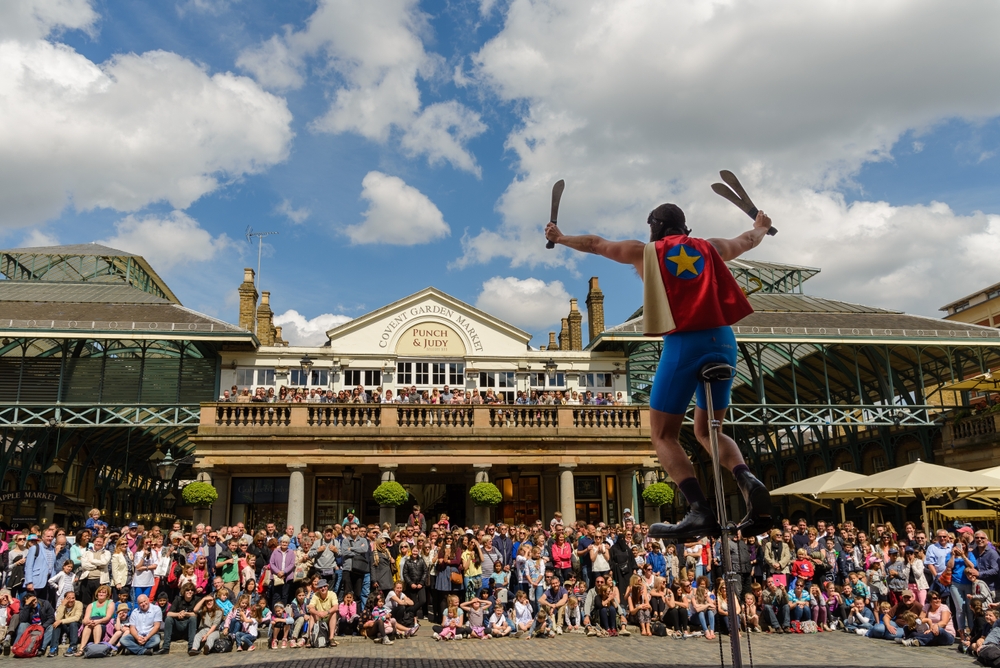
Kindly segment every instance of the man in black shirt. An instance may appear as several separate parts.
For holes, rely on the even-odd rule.
[[[188,638],[189,647],[193,645],[197,630],[197,614],[193,611],[196,604],[194,586],[189,583],[184,585],[165,616],[165,629],[162,646],[155,654],[168,654],[174,631],[186,630]]]

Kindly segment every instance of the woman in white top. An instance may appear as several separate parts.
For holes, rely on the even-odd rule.
[[[602,576],[607,575],[611,570],[610,564],[608,560],[609,554],[609,547],[603,539],[594,542],[590,547],[590,556],[592,564],[591,572],[593,577]]]
[[[143,595],[149,596],[155,583],[155,572],[158,566],[160,555],[152,540],[148,539],[144,542],[142,547],[134,555],[135,571],[132,583],[133,598]]]
[[[98,536],[93,539],[92,548],[81,554],[80,582],[81,586],[81,601],[86,605],[94,601],[94,594],[98,587],[109,582],[108,568],[112,554],[103,548],[105,540],[103,536]]]

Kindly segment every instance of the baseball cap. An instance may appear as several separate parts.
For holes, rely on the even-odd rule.
[[[899,550],[897,548],[893,547],[888,550],[889,555],[890,554],[898,554],[899,552]]]
[[[909,546],[905,547],[904,552],[907,554],[913,554],[915,551],[913,547]]]
[[[135,522],[130,522],[128,526],[128,528],[132,529],[133,528],[138,528],[138,524]]]
[[[955,531],[958,533],[967,533],[971,534],[974,533],[973,529],[969,526],[962,526]]]
[[[31,541],[34,540],[38,540],[38,538],[37,534],[32,533],[27,536],[27,540]]]

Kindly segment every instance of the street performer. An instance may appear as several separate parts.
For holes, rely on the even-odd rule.
[[[757,246],[771,227],[770,217],[759,211],[752,229],[732,239],[691,237],[682,209],[670,203],[660,205],[649,214],[650,241],[647,245],[638,240],[610,241],[595,235],[564,235],[551,221],[545,228],[546,239],[581,252],[592,253],[634,267],[644,282],[644,333],[651,336],[663,336],[664,342],[650,397],[651,439],[661,465],[678,486],[691,507],[679,524],[653,524],[648,533],[651,537],[681,540],[695,537],[720,535],[720,526],[695,475],[694,468],[678,437],[692,395],[696,395],[694,430],[698,442],[711,454],[708,421],[703,385],[696,375],[705,364],[718,361],[735,367],[737,360],[736,342],[731,326],[753,312],[751,305],[725,264]],[[756,535],[771,528],[771,501],[766,487],[750,472],[735,441],[718,431],[720,465],[732,472],[747,504],[747,514],[738,526],[744,535]],[[731,381],[712,383],[714,417],[721,424],[730,400]]]

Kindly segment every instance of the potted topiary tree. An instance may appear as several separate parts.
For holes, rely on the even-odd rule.
[[[673,501],[674,497],[674,491],[668,484],[661,482],[655,482],[645,487],[642,492],[645,506],[645,521],[649,524],[660,521],[660,507]]]
[[[402,485],[395,481],[384,481],[373,491],[373,498],[379,503],[380,509],[380,524],[388,523],[394,526],[395,522],[396,508],[406,502],[409,498],[409,494]]]
[[[469,495],[475,506],[474,513],[474,522],[481,527],[485,527],[490,521],[490,509],[502,502],[502,494],[496,485],[490,482],[483,482],[475,483],[470,489]]]
[[[184,503],[194,507],[193,517],[195,525],[202,523],[207,524],[210,520],[210,509],[219,496],[217,490],[209,482],[191,482],[183,488],[181,494]]]

